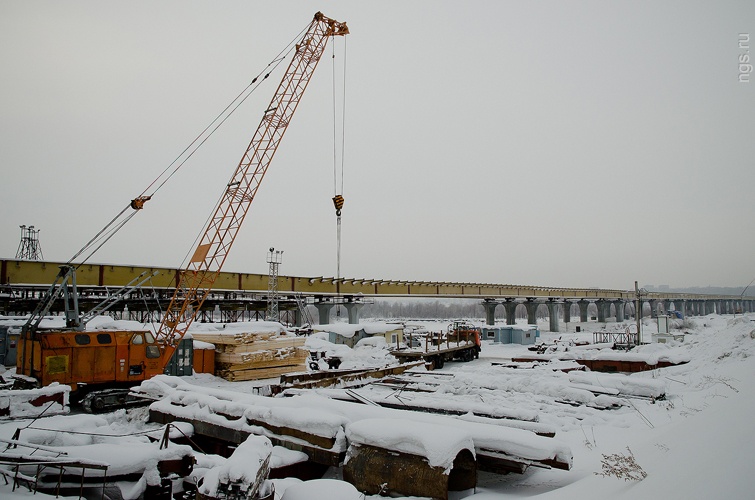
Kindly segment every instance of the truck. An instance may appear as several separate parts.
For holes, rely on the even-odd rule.
[[[479,358],[479,354],[481,350],[481,332],[480,328],[473,326],[470,322],[462,320],[456,320],[449,325],[446,332],[428,333],[421,335],[419,339],[415,338],[409,338],[406,347],[401,347],[391,350],[391,354],[397,358],[400,363],[404,363],[422,360],[434,369],[442,369],[446,361],[458,360],[466,362]]]

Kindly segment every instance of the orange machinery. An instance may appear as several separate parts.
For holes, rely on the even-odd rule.
[[[330,37],[349,34],[346,24],[329,18],[318,12],[297,44],[290,63],[249,145],[225,189],[222,196],[186,269],[180,271],[174,296],[155,335],[145,331],[117,331],[87,332],[78,311],[75,274],[76,263],[62,266],[60,273],[23,328],[18,369],[19,378],[28,382],[30,377],[40,385],[56,382],[70,385],[74,390],[89,386],[83,391],[129,385],[162,373],[212,288],[256,193]],[[61,299],[65,302],[66,328],[46,331],[40,327],[40,322],[55,301]],[[87,397],[92,407],[98,409],[123,403],[122,394],[110,391],[108,396]],[[126,209],[141,210],[152,196],[143,194],[131,201]]]

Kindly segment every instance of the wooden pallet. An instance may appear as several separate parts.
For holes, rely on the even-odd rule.
[[[254,341],[246,343],[216,343],[216,352],[221,353],[228,354],[256,352],[262,350],[270,350],[291,347],[299,347],[303,349],[306,339],[302,337],[278,337],[269,339]]]
[[[243,381],[274,378],[283,374],[305,370],[309,353],[304,347],[305,339],[301,337],[279,335],[269,332],[244,332],[227,334],[219,333],[201,333],[193,334],[195,339],[215,344],[215,375],[230,381]]]

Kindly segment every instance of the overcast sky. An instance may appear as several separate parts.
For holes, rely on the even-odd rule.
[[[316,10],[348,24],[352,34],[335,42],[336,68],[346,67],[343,237],[341,273],[345,277],[498,283],[630,289],[636,279],[642,284],[744,286],[755,277],[755,196],[755,82],[741,82],[740,56],[755,58],[755,2],[722,2],[326,1],[0,1],[0,163],[3,190],[0,196],[0,258],[15,258],[22,224],[37,226],[45,259],[66,261],[161,172],[212,119],[308,24]],[[333,205],[333,63],[329,48],[305,93],[223,270],[266,274],[266,249],[284,249],[281,275],[336,276],[336,220]],[[241,157],[283,73],[283,65],[115,238],[92,258],[92,262],[177,267],[182,262]],[[749,49],[740,48],[741,33],[750,35]]]

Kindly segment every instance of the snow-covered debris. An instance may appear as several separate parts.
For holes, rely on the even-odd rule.
[[[291,485],[285,489],[281,500],[362,500],[364,497],[356,488],[349,483],[342,481],[331,479],[317,479],[303,482]]]
[[[289,449],[279,446],[274,446],[270,462],[271,469],[280,468],[307,461],[309,458],[306,454],[300,451],[289,450]]]
[[[274,424],[269,420],[265,421],[271,428],[250,424],[247,418],[237,418],[247,415],[247,409],[250,416],[265,414],[278,419],[277,423],[293,424],[292,415],[298,413],[296,421],[297,428],[316,432],[320,435],[335,436],[332,451],[346,451],[347,444],[343,438],[346,424],[364,419],[380,418],[407,419],[418,422],[449,426],[469,432],[477,449],[489,449],[522,459],[541,461],[553,460],[569,467],[572,461],[570,448],[557,440],[536,435],[524,430],[465,421],[442,415],[434,415],[356,404],[333,400],[314,394],[301,395],[288,398],[268,398],[250,395],[237,395],[236,401],[228,401],[234,395],[216,390],[208,391],[200,387],[193,386],[173,377],[159,376],[141,384],[142,388],[161,384],[161,390],[166,391],[165,399],[152,404],[150,409],[180,418],[195,419],[224,426],[228,428],[272,436]],[[230,420],[223,415],[232,415],[236,417]],[[289,441],[296,439],[285,436]],[[289,410],[281,412],[282,407]]]
[[[253,498],[269,474],[270,463],[273,447],[269,439],[265,437],[251,435],[242,443],[236,449],[233,453],[224,463],[209,470],[199,482],[198,491],[204,495],[211,497],[217,497],[220,490],[229,485],[238,485],[241,491],[246,493],[249,498]]]
[[[70,386],[54,383],[42,388],[26,390],[0,390],[0,418],[12,418],[35,417],[43,413],[47,415],[64,414],[69,413],[69,404]]]
[[[347,428],[346,435],[350,444],[374,446],[397,452],[401,452],[426,458],[431,467],[442,467],[446,474],[450,473],[454,460],[461,451],[465,449],[470,451],[474,457],[474,443],[470,434],[461,429],[436,424],[424,423],[406,420],[374,418],[376,419],[366,419],[351,423]]]
[[[582,384],[602,388],[606,390],[613,389],[619,394],[638,396],[646,397],[656,399],[665,395],[666,389],[666,381],[663,379],[653,379],[643,378],[621,374],[613,374],[593,372],[570,372],[568,375],[569,381],[576,384]]]

